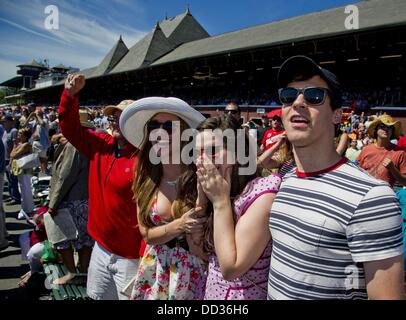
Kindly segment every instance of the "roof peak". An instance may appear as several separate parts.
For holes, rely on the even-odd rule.
[[[154,30],[161,30],[160,24],[159,21],[157,21],[154,27]]]

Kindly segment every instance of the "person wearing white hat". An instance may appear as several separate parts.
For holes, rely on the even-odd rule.
[[[138,100],[126,108],[120,118],[120,129],[126,139],[140,150],[138,161],[137,173],[133,183],[134,198],[137,204],[138,224],[139,229],[147,245],[137,273],[134,280],[131,298],[137,300],[158,299],[163,300],[169,299],[186,300],[201,298],[201,291],[199,295],[205,263],[202,259],[192,252],[191,243],[186,239],[185,234],[203,234],[203,229],[206,219],[200,216],[205,212],[200,208],[194,208],[180,217],[174,217],[172,210],[173,204],[177,197],[176,183],[185,165],[175,161],[180,152],[182,144],[177,139],[187,128],[195,128],[205,117],[182,100],[177,98],[150,97]],[[154,163],[153,156],[160,157],[160,161]],[[167,268],[172,269],[168,277]]]
[[[136,206],[132,199],[133,195],[131,188],[134,175],[134,168],[138,149],[126,141],[122,134],[118,125],[118,119],[124,107],[112,107],[114,112],[110,120],[113,124],[112,134],[95,132],[82,127],[79,118],[79,103],[78,94],[85,84],[85,76],[79,75],[69,75],[65,83],[65,89],[62,94],[59,109],[59,120],[62,133],[75,148],[89,158],[89,207],[87,228],[90,235],[95,241],[88,270],[87,293],[90,298],[98,300],[106,300],[129,299],[122,292],[138,268],[138,260],[143,251],[141,235],[138,228],[134,228],[137,224]]]

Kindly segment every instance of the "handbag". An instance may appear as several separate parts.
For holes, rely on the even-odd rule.
[[[64,241],[77,239],[78,235],[78,231],[68,208],[62,208],[57,210],[57,215],[52,217],[48,212],[44,214],[43,218],[48,240],[52,244],[56,244]]]
[[[19,168],[24,169],[22,170],[40,166],[39,155],[36,153],[31,153],[18,159],[16,159],[16,163]]]

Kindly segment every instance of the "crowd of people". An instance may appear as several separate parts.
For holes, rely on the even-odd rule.
[[[284,62],[278,74],[280,107],[263,116],[261,125],[242,122],[239,104],[231,101],[219,115],[207,118],[184,101],[177,98],[151,97],[124,101],[97,111],[79,107],[79,95],[85,84],[84,75],[68,75],[58,109],[6,111],[2,116],[3,143],[0,147],[0,171],[5,172],[8,182],[9,203],[22,205],[20,216],[34,222],[42,236],[36,243],[45,241],[48,225],[41,227],[47,216],[54,220],[69,215],[77,231],[75,236],[53,243],[69,273],[53,281],[55,285],[73,282],[85,276],[88,297],[97,300],[189,300],[320,299],[404,299],[404,254],[405,228],[401,220],[406,218],[406,146],[400,123],[387,114],[342,114],[342,89],[336,76],[305,56],[294,56]],[[49,200],[35,213],[30,177],[37,171],[52,174]],[[16,161],[30,154],[38,154],[38,168],[21,169]],[[30,253],[32,272],[38,272],[42,245]],[[5,217],[2,209],[0,243],[6,243]],[[248,170],[252,152],[256,170]],[[79,254],[79,274],[76,269],[74,251]],[[183,138],[191,129],[194,134],[188,140]],[[30,277],[24,275],[22,284]],[[183,161],[189,155],[192,161]]]

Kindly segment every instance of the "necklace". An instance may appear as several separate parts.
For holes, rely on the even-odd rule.
[[[177,179],[170,181],[171,180],[165,181],[164,180],[165,183],[171,186],[176,186],[178,180]]]

